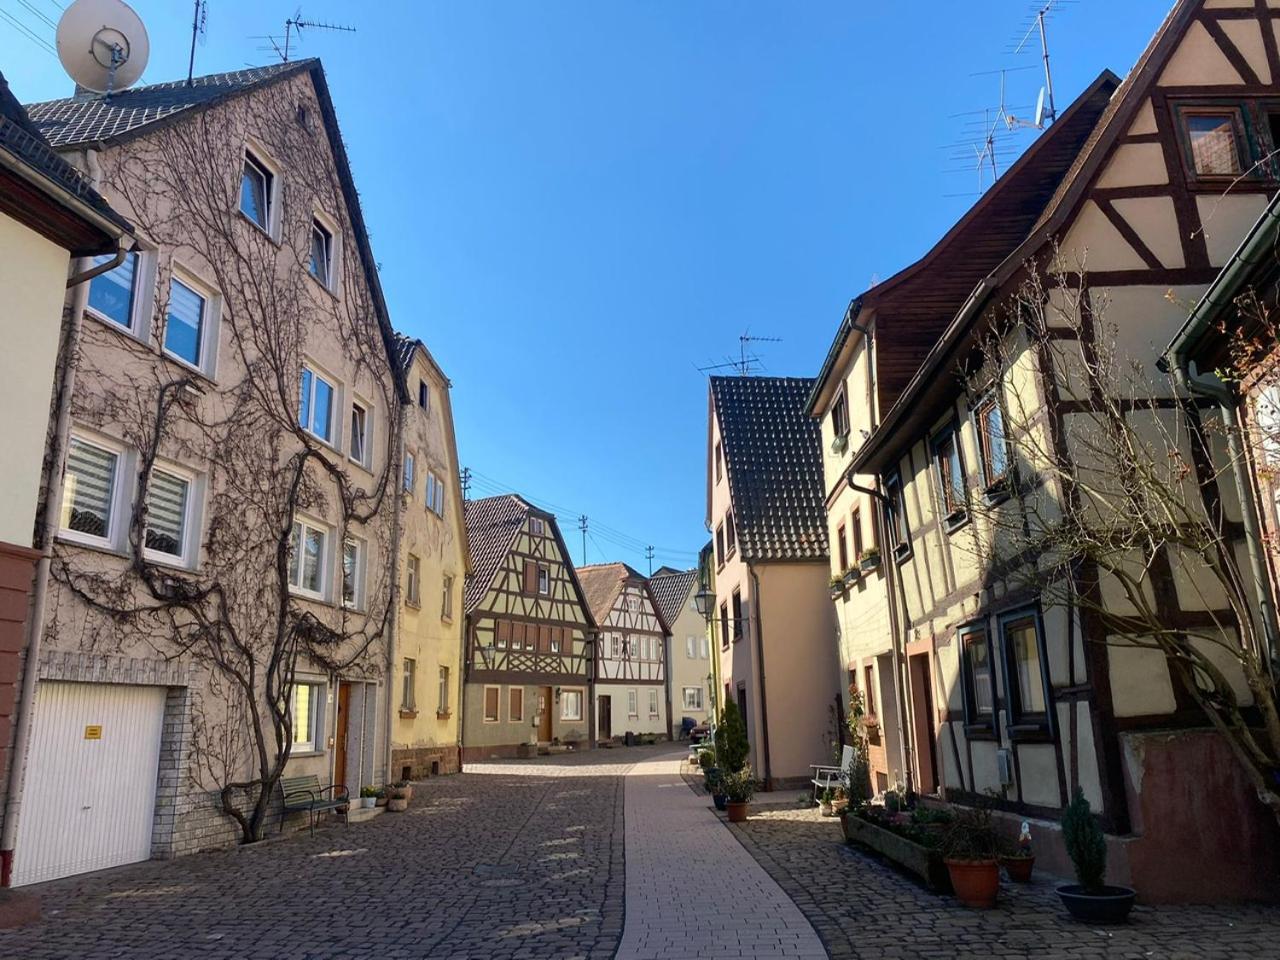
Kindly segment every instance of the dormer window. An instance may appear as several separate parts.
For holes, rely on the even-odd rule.
[[[430,392],[428,383],[424,380],[419,380],[418,399],[419,406],[425,410],[430,408]]]
[[[273,194],[274,176],[264,164],[250,153],[245,152],[240,193],[240,211],[265,232],[270,233]]]

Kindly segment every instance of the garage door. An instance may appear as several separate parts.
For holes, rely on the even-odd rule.
[[[150,852],[161,735],[166,694],[165,687],[43,682],[38,685],[30,757],[15,846],[14,885],[28,884],[147,859]]]

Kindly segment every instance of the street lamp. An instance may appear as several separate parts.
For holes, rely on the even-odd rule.
[[[704,585],[700,589],[694,596],[696,608],[708,623],[711,621],[714,611],[716,598],[714,592]]]

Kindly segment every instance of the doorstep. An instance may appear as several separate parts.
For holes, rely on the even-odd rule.
[[[385,812],[386,806],[376,806],[371,808],[361,808],[348,811],[348,823],[358,823],[370,820],[380,815]]]

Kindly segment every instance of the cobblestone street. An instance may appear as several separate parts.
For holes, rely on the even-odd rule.
[[[1000,907],[990,912],[963,910],[952,898],[935,896],[842,842],[838,824],[809,810],[758,807],[747,825],[729,827],[716,820],[707,798],[690,790],[680,776],[680,752],[658,746],[471,766],[465,774],[419,783],[409,812],[243,849],[147,863],[30,888],[44,900],[44,920],[36,926],[0,933],[2,960],[203,958],[305,960],[313,958],[692,958],[708,956],[878,958],[1013,958],[1194,960],[1275,957],[1280,939],[1280,910],[1264,907],[1137,909],[1128,926],[1097,930],[1066,920],[1048,879],[1028,887],[1002,886]]]

